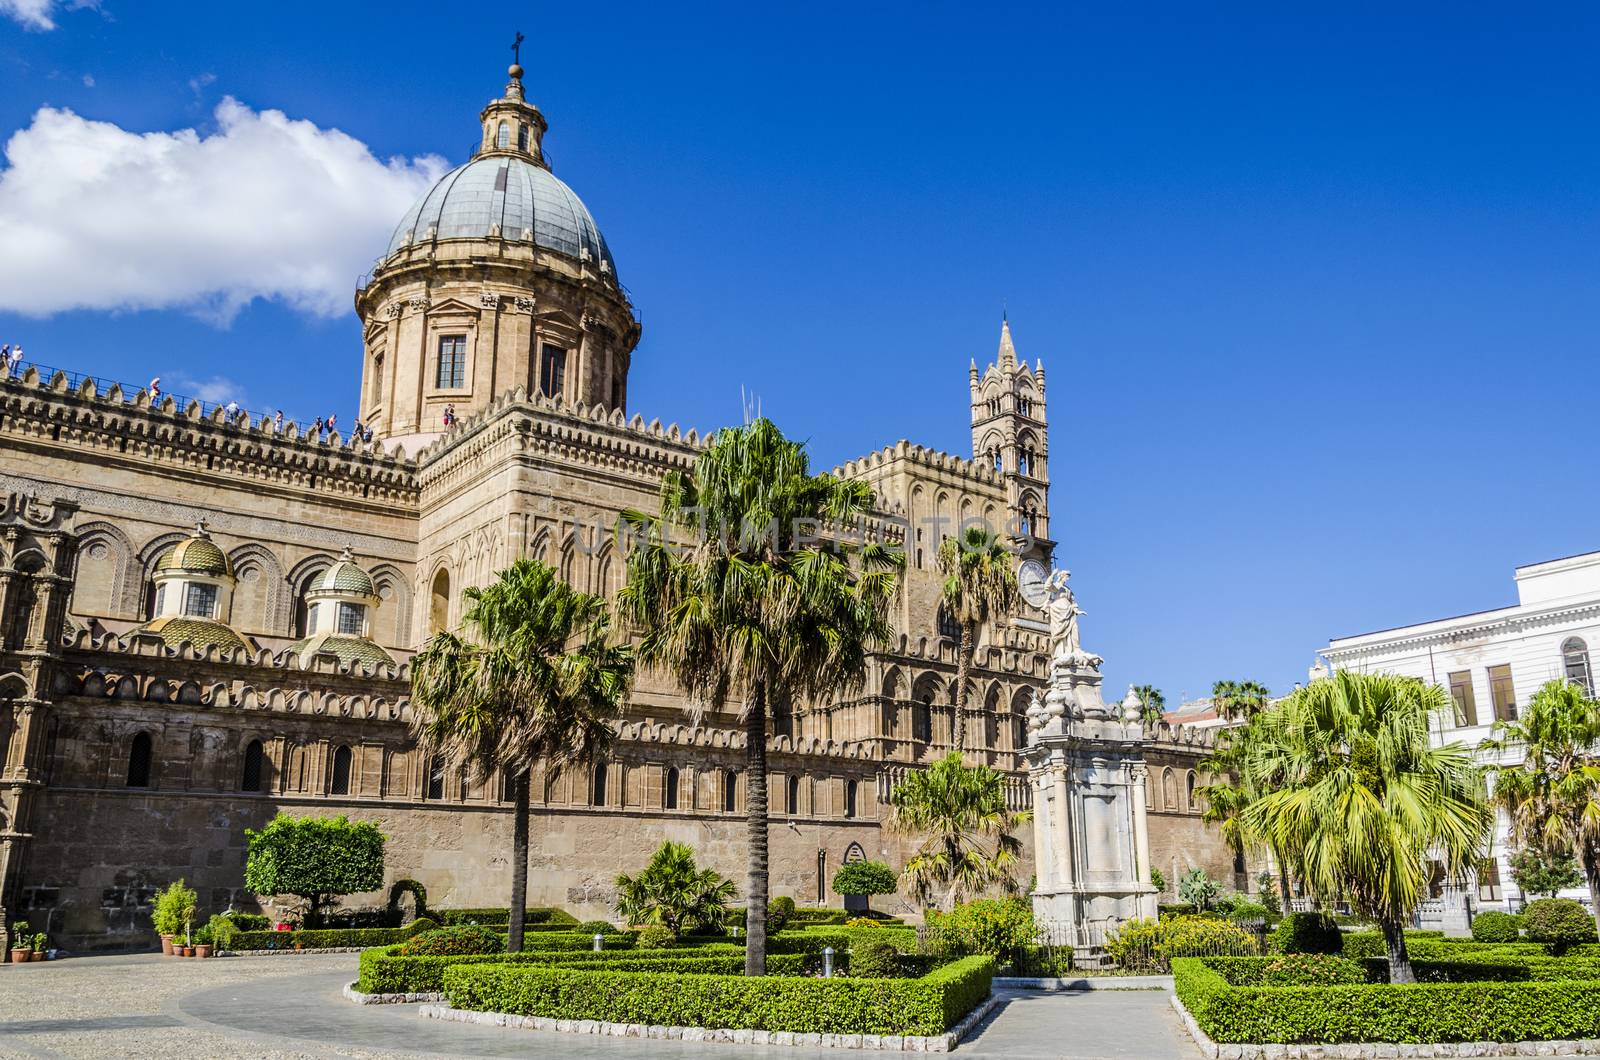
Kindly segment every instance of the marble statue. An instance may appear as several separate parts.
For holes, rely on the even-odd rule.
[[[1044,586],[1048,599],[1046,610],[1050,618],[1052,659],[1071,665],[1099,666],[1101,658],[1084,651],[1081,644],[1079,618],[1086,613],[1078,605],[1075,595],[1069,585],[1070,571],[1059,569],[1052,572]]]

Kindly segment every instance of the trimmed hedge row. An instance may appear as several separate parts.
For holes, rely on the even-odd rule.
[[[508,925],[510,921],[509,907],[486,907],[430,910],[430,916],[442,925],[475,923],[489,926]],[[576,917],[562,909],[549,907],[526,908],[524,915],[524,930],[541,925],[551,925],[547,930],[568,930],[580,924]]]
[[[1219,1043],[1288,1043],[1508,1041],[1591,1038],[1600,1035],[1600,981],[1452,982],[1316,987],[1232,987],[1220,969],[1241,958],[1217,958],[1177,958],[1172,962],[1176,993],[1203,1030]]]
[[[229,949],[233,951],[274,951],[298,948],[307,949],[362,947],[379,946],[402,942],[420,932],[433,929],[437,925],[426,919],[420,919],[402,928],[337,929],[278,931],[242,931],[237,933]]]
[[[457,965],[478,964],[534,965],[612,969],[629,971],[670,970],[699,973],[740,974],[744,967],[743,947],[720,945],[677,950],[642,952],[633,950],[593,952],[555,951],[526,951],[516,954],[500,954],[427,957],[401,955],[397,946],[368,949],[360,955],[357,989],[365,993],[416,993],[442,991],[444,970]],[[807,958],[803,955],[769,957],[769,967],[779,974],[802,974]]]
[[[813,927],[779,933],[769,940],[769,952],[820,952],[824,946],[831,946],[838,952],[860,942],[878,941],[891,943],[900,953],[914,953],[917,949],[917,932],[913,927]],[[774,949],[774,945],[793,948]]]
[[[453,1008],[558,1018],[656,1025],[751,1029],[811,1033],[935,1035],[945,1031],[989,995],[994,967],[993,958],[970,956],[915,979],[823,979],[773,975],[761,977],[578,970],[558,966],[460,965],[445,970],[444,990]]]

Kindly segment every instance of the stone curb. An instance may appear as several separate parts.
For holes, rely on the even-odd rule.
[[[1600,1039],[1505,1042],[1472,1042],[1416,1044],[1370,1043],[1309,1044],[1218,1044],[1204,1032],[1181,1001],[1174,994],[1171,1003],[1202,1054],[1214,1060],[1375,1060],[1379,1058],[1498,1058],[1529,1056],[1553,1057],[1600,1056]]]
[[[224,951],[222,955],[231,956],[253,957],[258,956],[306,956],[318,954],[341,953],[358,953],[373,947],[317,947],[298,950],[292,948],[272,949],[258,949],[239,951],[230,950]]]
[[[1173,991],[1173,977],[1169,975],[1150,975],[1146,976],[1106,976],[1063,978],[1041,977],[996,977],[993,981],[993,987],[1022,990],[1037,990],[1051,992],[1074,991],[1146,991],[1163,990],[1169,992]]]
[[[375,994],[362,993],[356,989],[356,984],[352,982],[343,987],[343,994],[348,1000],[360,1005],[403,1004],[426,1002],[443,1002],[446,996],[441,992],[391,993]]]
[[[1000,1004],[1000,999],[992,994],[945,1034],[933,1036],[905,1036],[858,1034],[824,1034],[738,1029],[720,1029],[612,1023],[589,1020],[572,1020],[531,1017],[503,1013],[457,1010],[446,1004],[423,1004],[418,1011],[420,1017],[503,1027],[620,1037],[759,1045],[788,1045],[812,1048],[844,1048],[912,1052],[948,1052]]]

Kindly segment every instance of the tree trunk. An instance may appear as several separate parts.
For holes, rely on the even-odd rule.
[[[958,653],[953,740],[955,752],[964,755],[966,747],[966,733],[968,690],[972,662],[975,651],[975,638],[974,623],[962,622]]]
[[[766,919],[768,899],[768,848],[766,732],[766,687],[759,680],[753,687],[746,718],[747,853],[746,976],[764,976],[766,967]]]
[[[1288,914],[1291,910],[1291,888],[1284,857],[1274,849],[1273,854],[1278,870],[1282,904],[1281,913]]]
[[[1600,847],[1591,842],[1582,843],[1581,862],[1591,898],[1591,907],[1596,925],[1597,933],[1600,933]]]
[[[1380,917],[1379,921],[1384,937],[1389,966],[1389,980],[1391,984],[1410,984],[1416,982],[1406,945],[1402,923],[1389,917]]]
[[[529,771],[522,771],[514,780],[514,813],[512,879],[508,925],[507,950],[511,953],[521,952],[523,947],[529,849],[530,781]]]

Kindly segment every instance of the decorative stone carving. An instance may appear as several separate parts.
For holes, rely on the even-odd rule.
[[[383,314],[387,319],[392,320],[397,319],[402,316],[404,308],[400,302],[392,303],[385,307]]]
[[[487,309],[496,309],[499,305],[499,297],[496,293],[485,291],[479,294],[480,307]]]
[[[517,311],[531,314],[535,311],[536,302],[535,298],[530,296],[519,296],[514,299],[514,304]]]
[[[406,305],[410,308],[417,311],[424,311],[430,306],[431,302],[428,297],[421,295],[414,295],[406,299]]]

